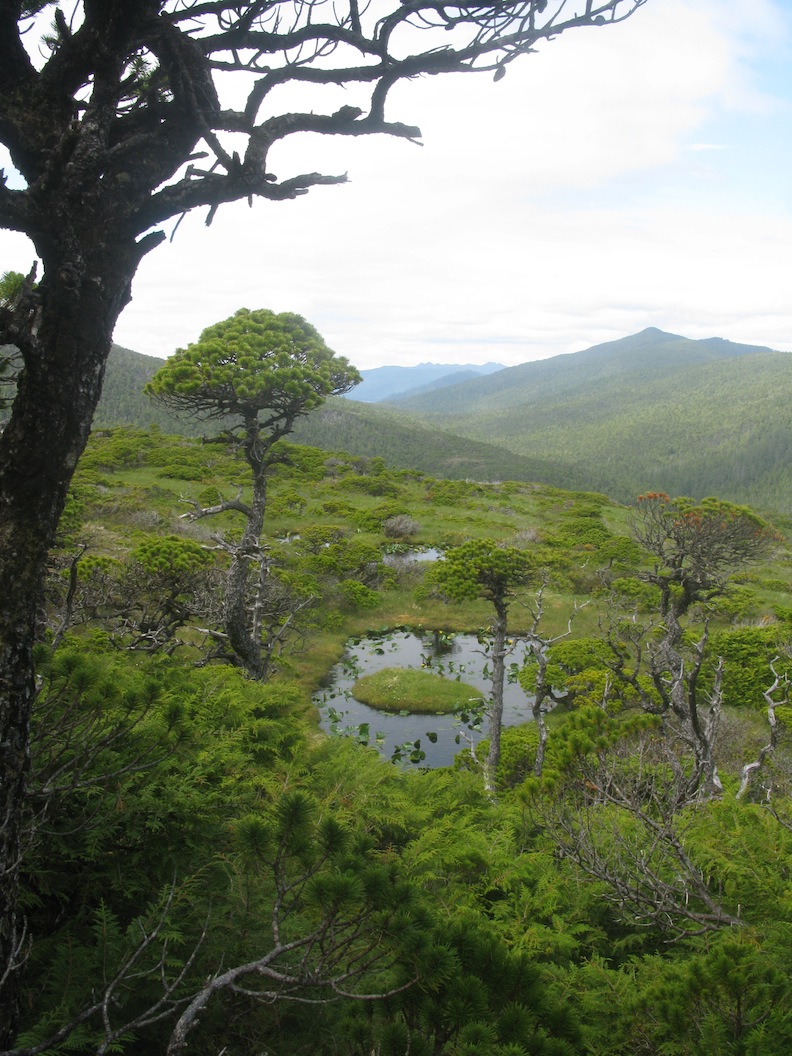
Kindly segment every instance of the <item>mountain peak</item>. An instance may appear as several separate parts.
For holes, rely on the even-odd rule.
[[[651,326],[644,329],[634,336],[634,338],[650,338],[655,341],[676,341],[682,338],[678,335],[663,331],[655,327]]]

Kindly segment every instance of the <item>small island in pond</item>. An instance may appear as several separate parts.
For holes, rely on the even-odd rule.
[[[352,695],[359,701],[373,708],[393,713],[408,712],[414,714],[446,714],[458,710],[472,707],[481,701],[481,694],[475,687],[460,681],[453,681],[439,675],[416,669],[391,667],[360,678],[352,688]]]

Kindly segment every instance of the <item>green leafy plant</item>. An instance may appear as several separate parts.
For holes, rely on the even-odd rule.
[[[348,578],[341,581],[338,585],[338,591],[345,603],[356,609],[370,609],[378,607],[381,601],[381,595],[377,591],[355,579]]]

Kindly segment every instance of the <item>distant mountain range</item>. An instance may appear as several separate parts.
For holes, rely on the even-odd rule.
[[[363,381],[349,394],[349,398],[359,402],[375,402],[400,400],[480,377],[503,369],[503,364],[489,363],[482,365],[456,365],[424,363],[412,367],[396,366],[386,366],[360,371]]]
[[[472,378],[453,378],[463,367],[442,367],[451,374],[417,377],[418,368],[376,368],[374,381],[391,376],[389,403],[333,399],[300,423],[293,439],[329,450],[382,457],[395,468],[417,469],[436,477],[540,481],[563,488],[603,492],[622,502],[653,489],[700,497],[711,494],[768,510],[792,513],[792,355],[760,346],[737,344],[717,338],[696,341],[651,328],[635,335],[575,353],[501,369],[490,363]],[[197,435],[203,430],[199,422],[177,420],[147,400],[141,388],[162,362],[116,346],[109,360],[104,393],[95,421],[96,426],[126,423]],[[428,393],[415,390],[442,382]]]
[[[590,487],[624,501],[649,488],[698,497],[709,494],[784,510],[792,509],[792,355],[756,345],[737,344],[719,338],[692,340],[651,328],[638,334],[576,353],[505,369],[489,377],[443,389],[429,398],[418,396],[399,402],[399,411],[429,425],[526,455],[531,454],[586,474]]]

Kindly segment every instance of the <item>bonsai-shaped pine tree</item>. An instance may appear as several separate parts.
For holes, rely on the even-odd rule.
[[[261,604],[265,573],[260,542],[266,507],[267,482],[272,466],[286,457],[277,443],[292,431],[296,420],[322,404],[327,396],[348,393],[362,378],[346,359],[334,354],[314,327],[297,314],[241,309],[234,316],[203,331],[198,341],[170,357],[145,388],[148,395],[172,410],[207,420],[228,420],[222,438],[241,447],[252,474],[252,497],[249,505],[238,498],[198,512],[197,516],[235,509],[247,519],[241,542],[232,548],[232,559],[226,583],[223,629],[234,657],[252,677],[264,679],[272,650],[263,649],[261,629]],[[258,583],[251,611],[248,602],[252,566],[259,569]]]

